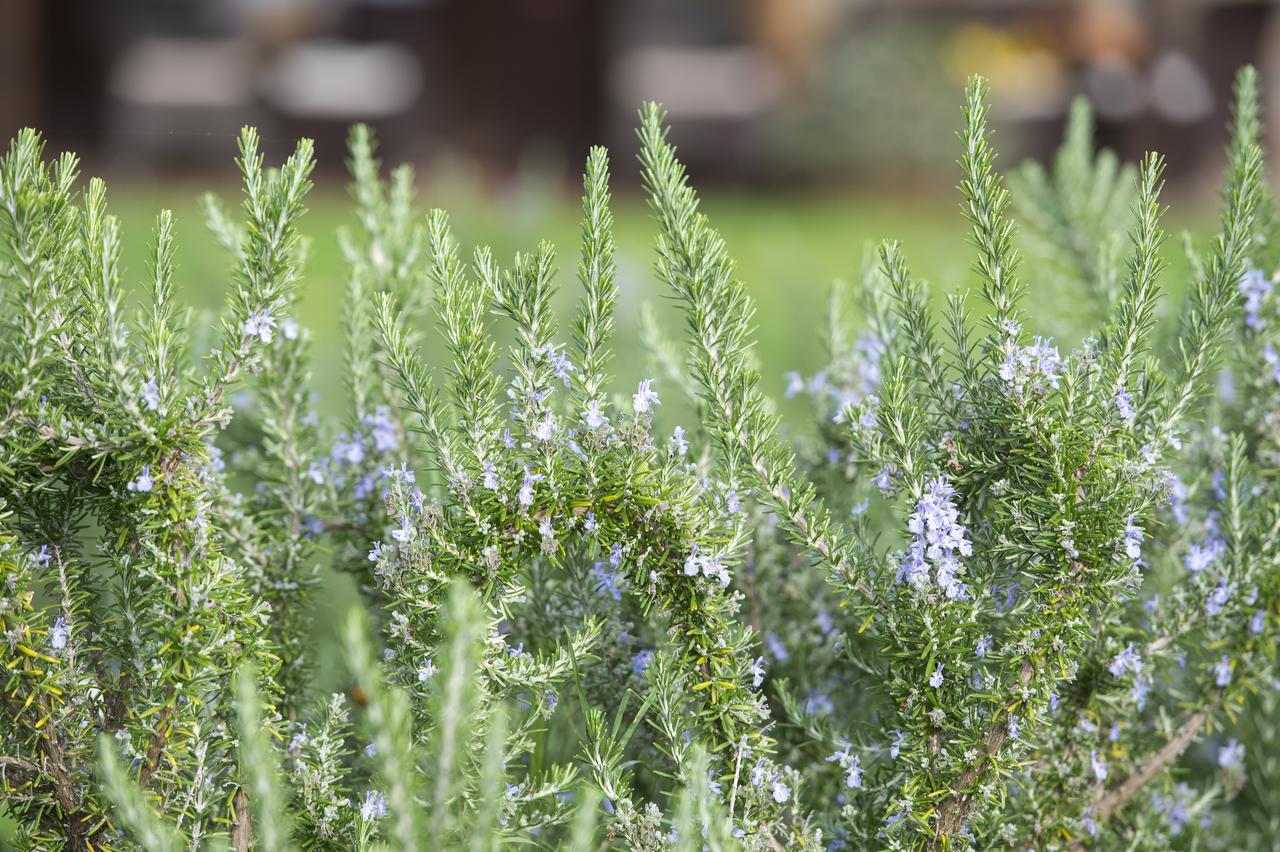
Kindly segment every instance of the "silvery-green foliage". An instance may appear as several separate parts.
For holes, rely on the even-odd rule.
[[[1275,441],[1246,427],[1265,420],[1275,376],[1249,380],[1245,389],[1219,381],[1207,428],[1188,419],[1222,349],[1246,362],[1233,373],[1256,376],[1269,351],[1257,337],[1271,308],[1268,269],[1274,269],[1273,208],[1262,186],[1255,74],[1246,68],[1239,77],[1220,236],[1190,264],[1192,278],[1171,351],[1147,355],[1161,267],[1159,160],[1148,156],[1137,175],[1132,234],[1116,301],[1098,304],[1110,321],[1067,356],[1046,340],[1017,341],[1017,272],[1002,197],[981,132],[980,90],[971,89],[963,159],[965,207],[974,226],[986,318],[973,324],[956,298],[939,324],[895,245],[885,246],[880,274],[863,274],[864,290],[890,290],[899,325],[860,358],[864,373],[884,372],[880,388],[852,393],[826,376],[791,378],[790,389],[810,396],[829,422],[831,401],[845,401],[846,438],[822,426],[827,452],[809,452],[828,504],[861,492],[867,469],[884,460],[879,483],[888,496],[907,491],[905,553],[888,566],[891,593],[917,586],[904,613],[871,600],[862,604],[865,632],[910,625],[871,652],[850,644],[849,664],[866,672],[867,688],[903,681],[890,715],[882,701],[870,716],[842,701],[786,704],[799,732],[793,743],[827,743],[842,726],[865,730],[864,741],[835,754],[858,798],[832,830],[864,844],[1059,846],[1124,843],[1154,848],[1219,840],[1267,846],[1264,817],[1251,835],[1231,824],[1222,800],[1240,791],[1255,758],[1237,722],[1268,705],[1250,694],[1274,690],[1276,495],[1266,473]],[[926,753],[922,768],[879,782],[880,766],[897,769],[915,736]],[[784,659],[815,643],[791,630],[792,643],[776,643]],[[805,626],[825,619],[820,610],[787,616]],[[1055,236],[1065,254],[1080,244],[1064,229]],[[1081,146],[1078,106],[1066,147]],[[874,501],[854,506],[859,523],[878,509]],[[917,648],[885,666],[883,647],[905,650]],[[871,309],[868,337],[886,324]],[[975,715],[955,717],[967,705],[978,704]],[[1089,163],[1087,146],[1071,159]]]
[[[308,252],[298,227],[312,162],[307,141],[278,169],[264,169],[254,132],[241,135],[242,216],[208,196],[204,212],[235,282],[212,354],[194,357],[186,318],[177,310],[172,217],[158,218],[142,314],[126,317],[118,231],[99,180],[76,190],[74,158],[44,163],[38,135],[24,131],[0,166],[0,407],[0,626],[4,630],[0,779],[20,843],[31,848],[491,849],[521,844],[572,849],[907,848],[1268,845],[1276,769],[1270,761],[1280,517],[1273,478],[1280,418],[1276,213],[1263,187],[1255,74],[1240,75],[1218,236],[1204,248],[1189,245],[1188,284],[1171,343],[1158,333],[1156,306],[1165,269],[1159,155],[1130,168],[1092,152],[1087,108],[1077,105],[1052,176],[1029,166],[1018,183],[1019,204],[1052,265],[1022,265],[987,123],[985,82],[969,84],[960,135],[962,205],[976,253],[977,294],[954,296],[940,315],[894,242],[866,254],[853,282],[832,288],[827,367],[813,378],[790,377],[787,394],[810,398],[816,429],[787,431],[759,383],[749,293],[678,161],[656,104],[641,109],[639,164],[657,228],[655,274],[684,310],[684,336],[645,321],[659,377],[620,389],[609,374],[617,290],[607,152],[591,149],[583,183],[578,309],[566,323],[553,312],[557,255],[546,243],[504,262],[483,245],[464,252],[444,211],[420,212],[408,168],[384,178],[367,128],[349,138],[354,222],[338,236],[349,278],[343,313],[350,410],[334,423],[314,413],[307,332],[294,317]],[[353,576],[362,599],[342,628],[346,691],[317,695],[310,603],[326,566]],[[1035,335],[1026,292],[1066,281],[1090,295],[1101,323],[1073,349]],[[676,393],[691,399],[703,422],[682,427],[664,416]],[[443,342],[444,364],[424,358],[428,333]]]
[[[125,314],[117,221],[106,212],[105,186],[94,179],[78,194],[73,156],[45,163],[39,135],[24,130],[0,164],[0,249],[4,326],[0,336],[0,448],[0,502],[3,506],[3,649],[6,677],[0,740],[6,807],[29,846],[97,847],[112,831],[108,810],[95,782],[95,744],[100,733],[112,737],[153,807],[183,813],[193,839],[223,822],[238,788],[230,727],[230,673],[243,662],[255,662],[269,680],[279,665],[271,631],[270,580],[233,556],[220,508],[218,458],[210,443],[230,416],[225,391],[238,378],[270,361],[271,323],[288,305],[299,251],[296,226],[312,163],[310,143],[304,142],[279,170],[264,171],[256,134],[247,130],[240,139],[247,228],[238,250],[236,278],[220,339],[199,370],[186,357],[184,325],[174,310],[171,217],[165,212],[156,223],[146,305],[135,321]],[[285,572],[287,564],[272,560],[262,572]]]

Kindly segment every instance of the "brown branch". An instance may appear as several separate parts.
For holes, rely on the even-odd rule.
[[[41,772],[39,766],[33,762],[20,757],[0,755],[0,769],[12,766],[30,772],[37,773]]]
[[[155,729],[146,756],[146,760],[139,771],[138,784],[140,788],[145,789],[151,777],[158,767],[163,750],[166,738],[165,730],[175,710],[174,700],[175,686],[171,683],[166,689],[164,707],[157,720]]]
[[[235,821],[232,832],[232,844],[236,852],[248,852],[251,846],[252,822],[248,807],[248,798],[243,787],[239,787],[233,799],[233,806]]]
[[[53,710],[44,696],[35,701],[44,718],[48,719],[40,739],[40,748],[44,756],[43,764],[35,769],[52,794],[65,821],[64,826],[67,835],[66,849],[78,852],[90,849],[89,817],[81,812],[81,803],[76,792],[75,780],[67,766],[66,755],[53,715]],[[15,766],[22,759],[9,758]],[[22,761],[27,767],[36,765],[28,761]]]
[[[1008,738],[1008,725],[1004,720],[991,725],[984,736],[980,753],[973,763],[961,774],[952,792],[939,804],[934,836],[931,841],[930,848],[941,848],[948,838],[962,829],[973,803],[973,795],[969,792],[981,778],[984,765],[989,758],[998,754]],[[1028,684],[1035,670],[1030,660],[1025,660],[1019,671],[1019,680],[1024,687]]]
[[[1126,778],[1124,782],[1095,800],[1090,809],[1090,815],[1098,822],[1104,822],[1123,806],[1144,786],[1162,770],[1179,757],[1199,734],[1209,716],[1208,709],[1200,709],[1187,718],[1171,739],[1147,761],[1143,767]]]

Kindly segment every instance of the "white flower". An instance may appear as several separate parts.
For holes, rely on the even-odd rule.
[[[153,411],[158,409],[160,404],[160,397],[156,378],[153,373],[142,387],[142,401],[147,409]]]

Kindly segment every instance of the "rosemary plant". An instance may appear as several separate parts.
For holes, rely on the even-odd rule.
[[[157,218],[142,308],[134,316],[103,182],[79,185],[73,156],[46,162],[39,134],[24,130],[0,164],[0,656],[0,811],[23,849],[494,849],[519,844],[570,849],[1242,847],[1275,844],[1275,638],[1280,629],[1280,505],[1272,473],[1280,455],[1279,232],[1263,174],[1256,76],[1240,73],[1218,234],[1206,247],[1186,241],[1188,283],[1173,335],[1163,334],[1157,308],[1166,271],[1160,156],[1132,166],[1093,151],[1088,105],[1077,103],[1052,172],[1028,165],[1013,186],[1040,262],[1024,267],[988,124],[985,82],[969,83],[959,137],[962,205],[976,255],[977,294],[952,296],[941,316],[895,242],[864,257],[855,285],[832,289],[828,368],[787,388],[811,398],[815,429],[784,429],[752,353],[753,304],[720,235],[700,208],[655,104],[640,110],[640,168],[656,225],[655,274],[684,310],[683,340],[645,320],[662,376],[620,389],[609,374],[618,291],[607,151],[591,149],[583,180],[578,309],[560,333],[555,250],[547,243],[503,261],[484,245],[463,251],[443,211],[420,212],[407,167],[384,178],[371,132],[358,126],[349,137],[354,222],[338,236],[349,274],[344,308],[348,413],[329,423],[313,409],[309,332],[294,319],[308,248],[300,230],[313,158],[309,141],[277,168],[265,168],[253,130],[239,139],[244,199],[239,217],[208,196],[206,221],[228,256],[231,292],[208,356],[192,355],[198,334],[178,306],[172,215]],[[345,691],[317,694],[312,615],[322,570],[353,576],[361,598],[343,628]],[[1026,293],[1068,286],[1090,301],[1099,324],[1069,351],[1036,334]],[[690,395],[704,422],[689,429],[666,421],[663,397]],[[443,340],[447,364],[429,365],[420,346],[429,329]]]

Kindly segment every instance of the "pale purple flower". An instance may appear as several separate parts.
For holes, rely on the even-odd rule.
[[[722,785],[717,781],[717,777],[713,770],[708,770],[707,781],[708,790],[714,795],[718,796],[722,795],[723,791]]]
[[[992,646],[992,637],[988,634],[980,638],[975,649],[975,655],[980,659],[984,659]]]
[[[1136,563],[1142,559],[1141,546],[1145,536],[1142,528],[1135,523],[1135,516],[1131,514],[1127,518],[1122,540],[1126,555]]]
[[[958,578],[963,568],[958,557],[972,555],[972,545],[967,536],[967,529],[958,522],[959,511],[954,501],[955,491],[945,478],[937,477],[931,482],[908,521],[908,529],[915,537],[900,560],[898,580],[906,579],[913,588],[924,589],[933,581],[950,599],[966,599],[968,587]]]
[[[775,632],[771,631],[765,637],[765,643],[773,657],[778,662],[785,662],[789,657],[789,653],[785,645]]]
[[[250,313],[243,326],[243,333],[251,338],[256,337],[263,343],[270,343],[273,338],[273,329],[276,324],[275,320],[268,312],[261,310],[255,310]]]
[[[885,464],[875,478],[875,483],[882,494],[887,495],[893,491],[893,485],[892,478],[894,474],[892,466]]]
[[[943,682],[943,668],[941,663],[938,663],[934,671],[930,676],[928,681],[930,686],[935,689],[940,688]]]
[[[1237,286],[1238,290],[1244,298],[1244,307],[1246,318],[1246,324],[1250,329],[1257,331],[1265,327],[1266,323],[1261,316],[1261,311],[1267,297],[1273,289],[1273,283],[1270,279],[1261,269],[1251,268],[1243,274]]]
[[[1114,401],[1117,411],[1121,419],[1126,422],[1132,421],[1135,415],[1135,411],[1132,398],[1122,386],[1116,393]]]
[[[1214,667],[1216,685],[1222,687],[1226,687],[1231,684],[1233,674],[1230,662],[1230,658],[1227,654],[1223,654],[1220,660]]]
[[[787,384],[785,392],[785,398],[790,399],[805,391],[805,383],[803,378],[799,372],[791,371],[786,374]]]
[[[837,762],[846,772],[845,784],[849,789],[861,788],[863,771],[860,765],[860,757],[851,753],[852,745],[846,741],[841,741],[842,748],[826,758],[826,762]]]
[[[344,463],[353,465],[361,463],[365,456],[365,450],[360,436],[349,437],[343,433],[335,443],[330,455],[335,462]]]
[[[158,409],[160,405],[160,396],[157,381],[153,373],[148,379],[142,388],[141,398],[144,406],[149,410],[154,411]]]
[[[1184,559],[1184,565],[1190,573],[1200,573],[1214,564],[1226,552],[1226,545],[1222,540],[1214,536],[1210,536],[1203,544],[1193,543],[1189,546],[1188,551]]]
[[[1168,823],[1170,836],[1179,836],[1191,816],[1188,807],[1194,799],[1193,794],[1187,783],[1179,783],[1171,795],[1166,796],[1158,792],[1152,793],[1152,800],[1153,806],[1157,813],[1163,815]]]
[[[1056,347],[1052,346],[1052,339],[1043,339],[1037,336],[1031,346],[1017,347],[1008,342],[1004,360],[999,369],[999,376],[1012,386],[1016,393],[1021,394],[1025,389],[1040,390],[1058,387],[1062,365],[1062,360]]]
[[[398,449],[399,442],[394,423],[389,416],[389,410],[384,406],[379,406],[373,415],[365,417],[365,423],[370,426],[373,440],[376,451],[383,454],[391,453]]]
[[[1116,655],[1107,666],[1113,677],[1121,678],[1126,672],[1132,672],[1135,676],[1140,674],[1142,666],[1141,656],[1135,651],[1133,643],[1129,643],[1126,648]]]
[[[1152,684],[1149,678],[1140,678],[1135,678],[1133,687],[1131,691],[1131,696],[1140,712],[1145,709],[1146,699],[1152,688]]]
[[[897,759],[900,753],[901,748],[905,740],[905,734],[899,730],[895,729],[889,732],[894,735],[895,739],[890,746],[890,755],[891,759]]]
[[[575,371],[575,368],[565,355],[558,351],[551,365],[554,376],[560,379],[565,387],[569,387],[571,374]]]
[[[752,676],[752,686],[757,689],[762,685],[765,674],[766,662],[763,657],[758,657],[751,662],[748,673]]]
[[[49,640],[51,648],[56,651],[60,651],[65,647],[69,634],[69,628],[63,617],[59,616],[49,630]]]
[[[1263,359],[1267,366],[1270,367],[1272,379],[1280,384],[1280,357],[1271,341],[1265,344],[1263,351]]]
[[[532,505],[534,498],[534,485],[545,477],[543,474],[531,474],[528,468],[524,467],[524,480],[517,494],[519,505],[526,508]]]
[[[646,414],[651,412],[653,406],[661,404],[657,394],[652,388],[653,379],[645,379],[639,383],[638,390],[633,396],[633,408],[636,414]]]
[[[538,441],[548,442],[553,440],[558,430],[558,426],[554,415],[551,411],[547,411],[542,420],[536,423],[533,432],[533,437]]]
[[[1180,526],[1185,526],[1189,518],[1186,505],[1187,493],[1187,488],[1185,484],[1176,473],[1169,472],[1166,478],[1169,495],[1167,505],[1176,522]]]
[[[1234,587],[1224,578],[1206,595],[1205,609],[1206,615],[1215,616],[1228,604]]]
[[[154,488],[154,480],[151,475],[151,470],[150,466],[143,466],[138,476],[126,485],[127,490],[140,493],[149,492]]]
[[[1231,737],[1224,746],[1220,747],[1218,753],[1218,764],[1221,768],[1226,769],[1237,767],[1243,762],[1245,750],[1245,746],[1236,739]]]
[[[392,531],[392,536],[397,542],[404,543],[411,541],[415,533],[414,527],[409,516],[406,514],[400,517],[400,526],[396,529]]]
[[[618,571],[611,569],[609,563],[597,562],[593,566],[593,574],[596,580],[596,593],[600,595],[609,596],[616,601],[620,601],[625,583]]]
[[[593,399],[587,403],[583,418],[585,424],[588,430],[593,432],[598,431],[607,426],[608,421],[601,409],[598,401]]]
[[[387,812],[387,804],[384,796],[381,792],[373,791],[367,791],[360,807],[360,815],[364,820],[369,821],[385,816]]]
[[[291,317],[286,317],[281,324],[281,329],[283,334],[286,339],[292,341],[297,339],[299,332],[299,326],[295,319]]]
[[[1101,758],[1097,750],[1092,750],[1090,758],[1091,768],[1098,782],[1104,782],[1108,775],[1108,770],[1106,761]]]
[[[683,456],[687,451],[689,446],[685,436],[685,431],[681,426],[676,426],[673,431],[671,442],[673,448],[678,456]]]
[[[709,578],[717,579],[722,586],[727,586],[730,578],[726,567],[723,563],[720,555],[706,552],[696,543],[684,563],[683,573],[687,576],[696,576],[700,574]]]

